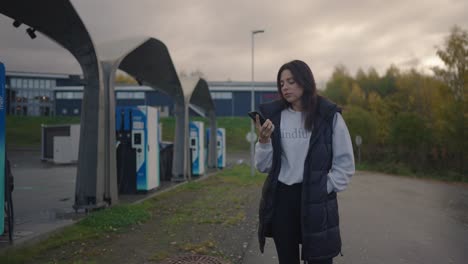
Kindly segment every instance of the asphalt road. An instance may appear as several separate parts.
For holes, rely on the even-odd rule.
[[[76,166],[55,166],[40,161],[40,152],[31,150],[24,150],[20,151],[8,151],[9,157],[11,162],[14,179],[15,188],[13,192],[13,200],[15,220],[15,231],[14,233],[15,243],[20,243],[72,223],[72,219],[77,217],[72,207],[74,200],[76,170]],[[6,243],[0,243],[0,248],[9,245]]]
[[[443,183],[435,181],[385,175],[377,173],[365,172],[358,172],[353,178],[351,184],[347,190],[339,194],[342,237],[343,241],[343,257],[336,257],[334,263],[359,264],[428,264],[452,263],[461,264],[468,263],[468,185]],[[256,235],[253,236],[244,259],[244,264],[278,263],[273,241],[267,238],[267,251],[262,257],[259,253]]]

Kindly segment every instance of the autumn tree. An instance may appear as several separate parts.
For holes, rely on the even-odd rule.
[[[379,83],[380,79],[378,74],[375,68],[371,67],[368,71],[367,74],[361,69],[358,70],[356,74],[356,78],[355,79],[356,81],[364,92],[366,97],[372,91],[377,91],[380,84]]]
[[[115,83],[120,84],[133,84],[131,85],[137,84],[137,81],[133,78],[127,74],[123,73],[117,73],[115,79]]]
[[[396,91],[396,82],[400,75],[400,71],[399,70],[395,65],[391,65],[387,70],[385,74],[380,81],[380,84],[377,88],[376,92],[378,92],[380,96],[384,97],[389,95]]]
[[[192,71],[188,74],[185,70],[180,71],[179,73],[179,77],[183,78],[192,77],[206,78],[205,74],[199,69],[195,69],[197,70]]]
[[[391,118],[391,112],[389,111],[389,107],[385,100],[376,92],[371,92],[368,96],[367,100],[367,104],[369,108],[370,112],[376,121],[377,125],[376,130],[377,142],[382,148],[386,146],[389,135],[389,126]]]
[[[327,83],[325,91],[324,90],[324,95],[329,98],[333,101],[341,105],[346,105],[348,97],[351,91],[352,83],[353,81],[346,68],[343,64],[336,66],[331,78]]]
[[[365,107],[366,103],[366,96],[364,92],[362,90],[358,83],[354,82],[351,86],[351,91],[347,99],[347,103],[353,105],[359,106],[361,107]]]
[[[468,112],[465,104],[467,91],[468,77],[468,32],[455,25],[451,31],[450,35],[445,40],[444,47],[437,49],[437,56],[445,63],[445,68],[437,67],[433,68],[435,75],[445,82],[452,92],[452,98],[448,103],[450,107],[446,113],[446,119],[453,121],[447,123],[447,129],[452,132],[448,136],[453,139],[451,143],[458,157],[458,166],[462,174],[466,172],[465,164],[468,162],[464,153],[468,147],[468,142],[465,133],[468,129],[466,120],[468,117]]]
[[[468,114],[466,104],[468,76],[468,33],[460,28],[455,26],[445,41],[443,47],[436,50],[437,54],[444,63],[444,67],[434,67],[434,75],[429,75],[414,69],[407,71],[401,71],[392,64],[381,77],[372,66],[367,72],[361,69],[357,71],[354,77],[349,74],[345,66],[341,65],[336,66],[323,94],[343,107],[343,114],[353,139],[357,135],[361,135],[363,139],[362,147],[364,160],[371,162],[384,162],[390,169],[393,164],[405,164],[406,168],[410,168],[415,171],[426,172],[436,169],[460,177],[466,177],[468,160],[465,153],[468,148],[467,125]],[[365,156],[364,153],[373,153]]]

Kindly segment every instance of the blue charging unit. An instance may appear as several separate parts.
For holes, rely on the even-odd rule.
[[[130,191],[124,191],[127,193],[134,191],[148,191],[160,186],[159,159],[159,131],[158,127],[159,121],[159,112],[157,108],[146,106],[127,106],[123,107],[116,107],[116,118],[117,144],[117,149],[121,143],[128,143],[128,150],[117,157],[117,165],[118,169],[122,167],[121,165],[126,162],[130,163],[134,162],[135,166],[125,167],[122,171],[118,170],[118,177],[124,182],[128,182],[128,180],[135,181],[130,183]]]
[[[226,133],[225,128],[218,128],[217,131],[217,143],[216,141],[217,147],[217,162],[218,168],[225,168],[226,166]]]
[[[192,175],[203,175],[205,172],[205,155],[204,132],[203,134],[204,128],[204,123],[197,121],[193,121],[189,123],[189,145],[192,171]]]
[[[225,128],[217,128],[216,143],[216,166],[221,169],[226,167],[226,133]],[[206,135],[207,145],[206,149],[209,150],[210,128],[206,128]]]
[[[5,209],[4,211],[5,203],[5,192],[7,187],[5,185],[5,176],[6,178],[5,169],[5,125],[6,107],[5,84],[5,67],[3,63],[0,63],[0,206],[1,204],[0,211],[0,234],[4,234],[4,229]]]

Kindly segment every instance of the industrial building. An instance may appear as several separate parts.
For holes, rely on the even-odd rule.
[[[61,87],[82,84],[79,76],[73,75],[46,73],[38,73],[20,72],[6,71],[6,107],[8,115],[35,116],[51,116],[55,114],[54,99],[54,89],[57,87]]]
[[[7,107],[9,115],[36,116],[80,116],[83,94],[82,80],[77,75],[34,73],[15,72],[6,72]],[[216,116],[245,116],[250,109],[252,82],[227,81],[223,82],[207,82],[216,110]],[[173,115],[174,105],[172,97],[160,91],[145,86],[117,84],[115,90],[116,106],[127,106],[146,105],[158,107],[162,117]],[[278,98],[276,82],[254,82],[255,94],[255,106]],[[199,113],[196,106],[191,106],[191,113]]]

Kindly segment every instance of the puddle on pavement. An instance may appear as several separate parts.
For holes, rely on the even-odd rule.
[[[18,231],[14,231],[14,237],[17,238],[21,238],[32,235],[35,233],[33,231],[19,230]]]

